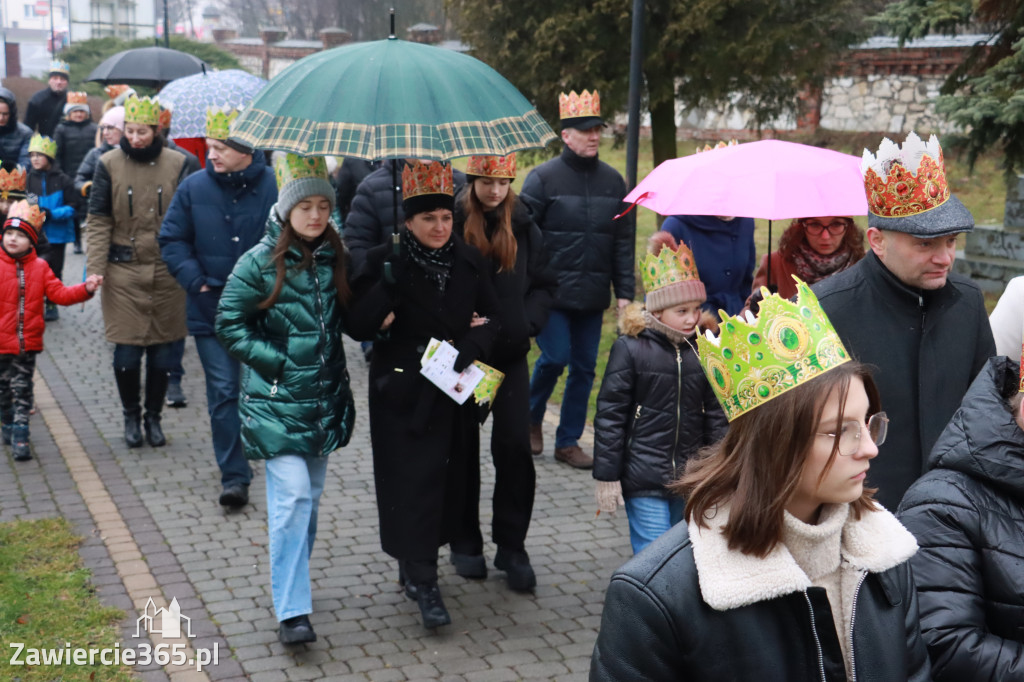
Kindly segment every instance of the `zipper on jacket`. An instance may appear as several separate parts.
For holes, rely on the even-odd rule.
[[[678,446],[680,419],[681,421],[681,409],[682,371],[681,367],[682,361],[680,346],[675,346],[677,369],[677,397],[675,435],[671,459],[673,477],[677,476],[676,467],[676,454]]]
[[[162,216],[163,212],[162,205],[162,185],[157,187],[158,209],[158,215]]]
[[[317,315],[321,332],[320,352],[321,366],[318,376],[318,380],[320,396],[323,396],[323,373],[327,365],[326,359],[323,354],[323,350],[326,344],[327,334],[324,319],[322,293],[320,284],[316,252],[323,248],[323,243],[314,251],[311,268],[316,289],[316,294],[315,298],[317,311]],[[323,447],[324,441],[322,437],[318,446],[319,456],[324,456]],[[317,402],[319,412],[322,398],[318,397]],[[322,428],[318,418],[318,430]]]
[[[17,332],[19,347],[19,354],[23,354],[25,351],[24,326],[25,306],[25,274],[23,266],[21,262],[17,260],[17,270],[19,291]]]
[[[854,627],[856,616],[856,609],[860,589],[867,576],[867,572],[862,572],[854,592],[852,601],[849,634],[849,647],[851,666],[851,682],[856,682],[857,677],[856,672],[856,667],[854,651]]]
[[[129,217],[133,217],[133,189],[131,185],[127,189],[129,214]]]
[[[631,451],[634,440],[635,442],[636,428],[641,414],[642,408],[642,404],[637,404],[629,433],[629,438],[627,446],[627,451]]]
[[[816,627],[813,606],[806,588],[803,592],[808,606],[810,617],[810,622],[817,652],[820,672],[822,682],[827,682],[824,665],[822,648],[819,636]]]
[[[927,311],[926,312],[925,303],[923,298],[923,294],[919,294],[919,309],[921,316],[921,327],[920,332],[923,336],[925,324]]]

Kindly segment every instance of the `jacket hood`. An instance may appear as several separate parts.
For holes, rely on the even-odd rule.
[[[10,116],[6,125],[0,128],[0,134],[6,134],[11,132],[16,129],[19,121],[16,98],[13,92],[6,88],[0,86],[0,99],[9,106]]]
[[[618,326],[620,334],[636,337],[647,328],[643,315],[644,307],[642,303],[638,302],[634,302],[627,305],[619,319]]]
[[[750,220],[749,218],[735,217],[728,221],[723,221],[714,216],[691,215],[686,217],[685,222],[693,228],[705,232],[722,232],[731,234],[735,234],[739,227],[739,221]]]
[[[946,469],[958,471],[1005,491],[1019,499],[1024,499],[1024,434],[1018,426],[1006,402],[1017,392],[1019,384],[1017,364],[1005,356],[998,356],[989,359],[968,390],[959,408],[937,441],[928,458],[928,469]]]

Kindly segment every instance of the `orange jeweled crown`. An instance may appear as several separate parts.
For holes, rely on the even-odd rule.
[[[735,146],[738,144],[735,138],[726,143],[725,141],[720,141],[713,147],[707,143],[703,147],[697,146],[695,149],[695,153],[700,153],[716,149]]]
[[[403,168],[402,177],[403,199],[408,199],[418,196],[432,194],[445,194],[450,196],[454,195],[454,186],[452,168],[450,164],[438,161],[424,163],[418,160],[414,160]]]
[[[173,112],[173,106],[169,103],[161,103],[159,115],[159,125],[161,128],[166,130],[170,128]]]
[[[870,213],[879,217],[894,218],[916,215],[940,206],[950,198],[950,192],[944,170],[943,152],[935,135],[931,135],[926,144],[915,132],[910,132],[901,146],[887,138],[883,139],[876,155],[864,150],[861,166]]]
[[[466,173],[473,176],[514,179],[516,175],[516,155],[514,152],[506,156],[476,155],[469,157]]]
[[[87,105],[88,103],[87,97],[88,97],[87,93],[83,91],[69,91],[67,94],[66,104],[78,104]]]
[[[568,94],[563,93],[559,94],[559,113],[560,119],[587,117],[600,117],[600,97],[597,89],[591,92],[584,90],[580,95],[573,91]]]
[[[115,99],[123,93],[131,89],[131,86],[124,84],[113,84],[105,87],[104,89],[107,95],[111,99]]]
[[[24,200],[20,200],[11,204],[7,216],[7,221],[16,218],[27,222],[31,225],[38,231],[45,221],[45,215],[41,209],[35,204],[31,204]]]
[[[24,167],[19,166],[10,171],[0,169],[0,200],[7,201],[11,192],[24,193],[26,186],[26,171]]]

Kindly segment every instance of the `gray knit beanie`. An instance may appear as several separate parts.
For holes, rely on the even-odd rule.
[[[307,197],[318,195],[324,196],[329,201],[332,213],[336,204],[335,191],[327,177],[326,166],[323,157],[302,157],[291,154],[285,154],[277,157],[274,164],[276,177],[278,184],[278,195],[277,210],[280,218],[286,221],[294,206]]]

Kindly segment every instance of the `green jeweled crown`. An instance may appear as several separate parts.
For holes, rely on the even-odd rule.
[[[238,108],[227,106],[218,106],[216,107],[209,107],[206,112],[206,127],[205,131],[206,137],[218,140],[226,140],[230,135],[230,129],[231,123],[237,119],[240,113]]]
[[[699,281],[699,276],[692,251],[681,241],[675,251],[668,248],[662,248],[658,255],[649,254],[640,262],[640,272],[645,293],[649,293],[673,284],[689,281]]]
[[[325,157],[316,156],[299,156],[291,153],[287,153],[277,158],[274,167],[277,184],[279,190],[289,183],[304,178],[317,178],[328,180],[328,171]]]
[[[798,292],[795,304],[763,289],[764,296],[758,317],[730,317],[721,312],[723,320],[717,340],[709,333],[697,337],[701,363],[729,421],[851,359],[811,289],[802,281],[795,277]]]
[[[140,99],[137,95],[133,94],[126,99],[124,104],[125,112],[125,123],[133,123],[156,126],[160,124],[160,118],[161,108],[158,98],[144,97]]]
[[[28,151],[42,153],[51,159],[55,159],[57,154],[57,144],[53,139],[36,133],[30,139]]]

